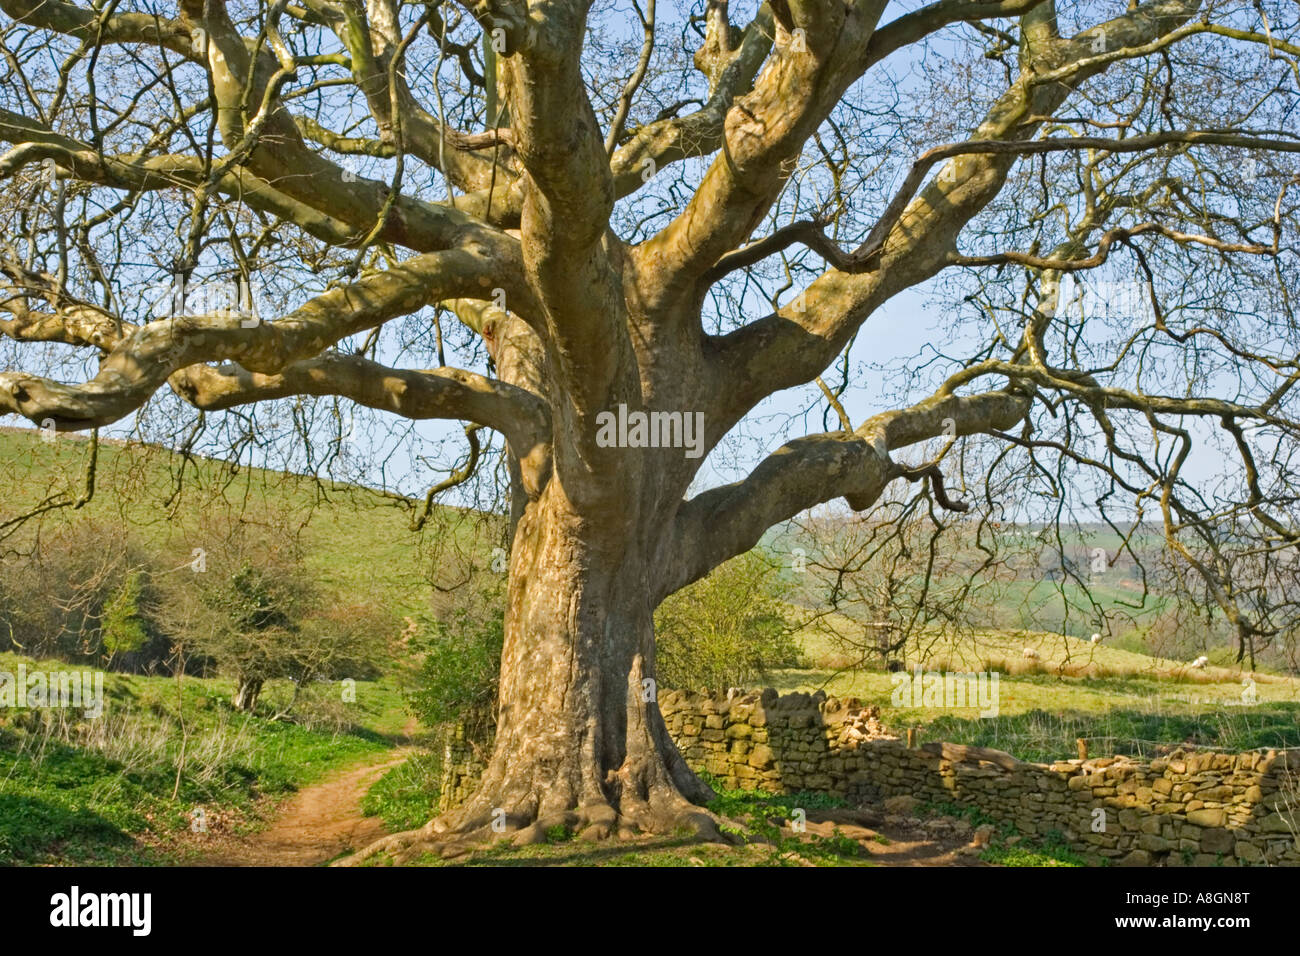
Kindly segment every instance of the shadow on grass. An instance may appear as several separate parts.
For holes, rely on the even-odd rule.
[[[123,858],[134,845],[134,839],[120,827],[101,815],[85,808],[29,796],[0,793],[0,864],[6,866],[52,862],[103,863],[123,862]]]
[[[528,847],[516,847],[504,844],[476,852],[469,857],[448,861],[444,864],[467,866],[605,866],[619,863],[636,866],[691,865],[690,857],[713,856],[705,847],[722,845],[707,845],[687,836],[677,837],[647,838],[644,842],[595,844],[575,841]]]

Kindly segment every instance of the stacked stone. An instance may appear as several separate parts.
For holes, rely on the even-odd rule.
[[[924,803],[977,807],[987,818],[1013,824],[1024,837],[1055,837],[1097,863],[1108,860],[1123,865],[1300,865],[1300,749],[1230,754],[1180,751],[1149,761],[1114,756],[1040,764],[1020,761],[996,751],[931,744],[912,750],[885,730],[877,708],[865,708],[856,700],[798,693],[781,696],[770,687],[762,692],[732,692],[725,698],[676,690],[660,694],[659,704],[668,729],[689,765],[718,777],[726,787],[779,792],[822,791],[856,803],[875,803],[904,794]],[[472,750],[458,741],[446,807],[470,794],[481,765]]]
[[[855,700],[839,700],[821,693],[779,695],[771,688],[760,693],[736,694],[725,700],[694,693],[671,692],[659,701],[671,733],[690,765],[719,777],[725,785],[776,792],[820,791],[866,804],[905,794],[924,802],[978,807],[987,817],[1011,824],[1026,837],[1054,836],[1098,864],[1107,859],[1123,865],[1300,865],[1300,750],[1226,754],[1180,751],[1149,762],[1117,756],[1039,764],[1007,760],[1014,770],[988,759],[946,759],[938,749],[909,749],[882,726],[878,708],[864,708]]]
[[[468,737],[463,726],[457,725],[450,730],[444,740],[443,761],[439,797],[439,811],[445,812],[461,804],[473,793],[486,765],[482,756],[490,751],[490,744],[476,746]]]

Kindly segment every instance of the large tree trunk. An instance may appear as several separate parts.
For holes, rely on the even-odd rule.
[[[663,725],[654,680],[653,596],[645,535],[625,533],[619,523],[577,515],[555,481],[540,498],[527,508],[516,530],[512,553],[495,748],[477,791],[448,821],[457,830],[473,830],[503,820],[508,830],[524,830],[519,840],[541,839],[549,827],[566,824],[590,839],[642,831],[667,832],[685,825],[697,832],[713,834],[712,818],[693,804],[713,795],[686,765]]]

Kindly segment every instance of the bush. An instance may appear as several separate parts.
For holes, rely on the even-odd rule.
[[[800,666],[801,656],[783,598],[786,592],[776,568],[755,551],[722,564],[707,577],[668,597],[656,612],[657,649],[657,676],[664,686],[683,689],[702,689],[716,693],[752,684],[774,668]]]
[[[103,647],[110,658],[116,655],[140,652],[149,639],[148,627],[141,610],[142,574],[139,570],[131,570],[122,584],[104,606],[101,621]]]
[[[482,740],[493,728],[504,632],[503,619],[499,613],[480,616],[469,609],[460,609],[447,619],[424,618],[422,632],[430,635],[419,644],[425,655],[419,676],[418,689],[411,694],[411,707],[416,716],[429,728],[463,722],[471,739]]]
[[[49,529],[31,555],[10,554],[0,559],[0,650],[14,650],[39,658],[53,658],[81,664],[108,664],[120,669],[151,670],[163,661],[168,653],[168,641],[151,620],[152,595],[148,553],[118,524],[79,518]]]
[[[480,553],[449,558],[444,557],[429,580],[433,588],[428,612],[416,615],[409,646],[420,662],[408,704],[413,714],[428,728],[447,728],[458,723],[464,726],[468,740],[485,744],[494,732],[499,676],[504,635],[505,577],[484,565]]]

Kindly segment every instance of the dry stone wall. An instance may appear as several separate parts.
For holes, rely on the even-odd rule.
[[[1257,750],[1238,754],[1178,750],[1150,761],[1114,756],[1040,764],[1020,761],[1001,751],[930,742],[913,748],[884,731],[872,710],[853,700],[803,694],[780,695],[770,689],[723,699],[688,692],[664,692],[658,701],[668,728],[690,766],[717,776],[726,787],[789,793],[808,791],[830,793],[853,803],[872,804],[905,794],[933,807],[977,808],[984,818],[1011,825],[1028,839],[1053,839],[1066,843],[1096,864],[1106,860],[1123,865],[1300,865],[1300,750]],[[445,805],[452,805],[471,789],[478,763],[464,746],[450,760]]]

